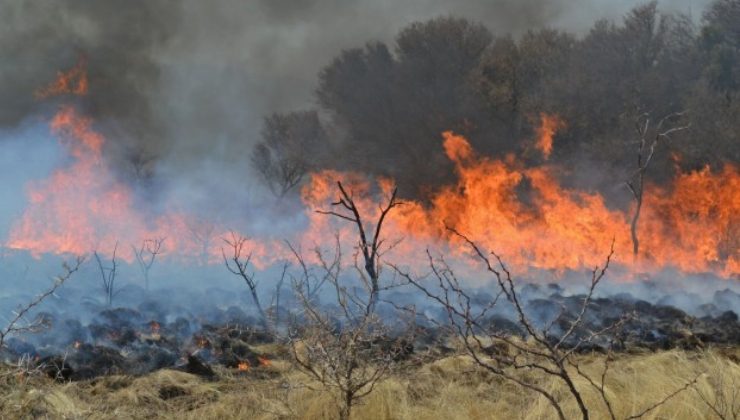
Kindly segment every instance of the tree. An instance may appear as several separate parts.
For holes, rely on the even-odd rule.
[[[392,372],[398,360],[406,350],[409,328],[391,337],[389,328],[375,312],[373,294],[364,290],[360,291],[340,279],[342,272],[342,255],[340,243],[337,236],[333,256],[328,257],[318,247],[315,252],[333,296],[332,306],[324,306],[318,299],[307,294],[308,287],[303,283],[311,281],[304,270],[299,276],[293,278],[293,289],[302,306],[302,318],[294,323],[289,340],[294,365],[328,391],[334,393],[338,401],[338,417],[343,420],[349,419],[354,406],[373,391],[378,383]],[[304,266],[305,262],[300,254],[296,254],[299,265]]]
[[[155,238],[153,239],[147,239],[143,240],[141,246],[138,248],[132,245],[132,248],[145,281],[145,289],[149,291],[149,273],[158,255],[162,252],[162,248],[165,238]]]
[[[436,146],[441,132],[451,130],[467,134],[474,143],[485,141],[477,135],[490,125],[483,97],[477,93],[472,79],[473,71],[492,38],[490,32],[482,25],[456,18],[446,17],[412,24],[402,30],[395,39],[394,54],[384,43],[369,44],[362,48],[343,51],[333,62],[320,72],[317,94],[320,105],[331,114],[345,134],[340,147],[348,158],[332,163],[341,169],[348,168],[372,174],[392,177],[407,194],[420,197],[422,192],[418,180],[423,178],[428,186],[438,186],[451,179],[453,173],[451,163]]]
[[[596,161],[609,166],[619,173],[633,167],[633,154],[625,148],[625,138],[632,136],[635,119],[647,110],[654,115],[668,115],[683,110],[686,93],[699,77],[700,72],[694,35],[695,29],[690,19],[684,15],[660,13],[655,1],[633,8],[619,24],[603,20],[597,22],[586,36],[575,45],[568,66],[558,75],[559,83],[553,83],[556,108],[563,119],[568,122],[568,135],[561,141],[561,155],[569,157],[583,153]],[[670,174],[673,168],[666,156],[659,156],[653,164],[660,174]]]
[[[261,174],[264,182],[277,197],[281,198],[298,185],[309,170],[314,166],[320,151],[325,149],[327,145],[327,135],[315,111],[305,111],[285,114],[276,113],[265,118],[262,130],[262,141],[257,144],[252,151],[252,162],[257,171]]]
[[[670,128],[664,127],[668,124],[674,122],[677,118],[681,117],[684,113],[674,113],[663,118],[654,126],[649,114],[644,114],[636,121],[635,128],[639,138],[637,142],[638,146],[637,155],[637,167],[626,182],[635,202],[635,208],[631,220],[630,227],[631,237],[633,245],[633,256],[637,258],[639,250],[638,223],[641,212],[645,187],[645,176],[648,168],[654,156],[656,149],[660,142],[670,140],[670,136],[679,131],[689,128],[689,126],[674,126]]]
[[[120,291],[116,285],[117,267],[118,269],[117,258],[116,254],[117,250],[118,242],[116,242],[111,256],[110,265],[106,266],[103,262],[97,251],[93,253],[97,263],[100,272],[102,289],[106,305],[112,306],[115,297]]]
[[[252,253],[246,250],[245,246],[247,242],[246,238],[234,232],[230,232],[230,237],[223,239],[230,250],[228,257],[226,251],[222,246],[222,254],[225,266],[231,273],[243,279],[248,288],[254,304],[258,312],[263,329],[266,331],[270,330],[267,316],[261,305],[257,291],[258,283],[255,278],[255,274],[249,272],[252,259]]]
[[[351,194],[346,191],[342,183],[337,181],[340,197],[332,205],[342,212],[317,210],[318,213],[335,216],[341,219],[349,221],[356,226],[359,239],[358,245],[364,261],[363,269],[367,277],[360,271],[360,276],[369,289],[369,300],[366,309],[372,312],[376,307],[381,289],[380,282],[380,261],[383,251],[384,240],[381,235],[383,224],[389,212],[394,208],[402,204],[396,199],[397,189],[393,189],[386,205],[380,208],[380,213],[374,227],[372,236],[368,236],[362,216]]]
[[[563,104],[557,101],[557,93],[563,90],[563,72],[567,71],[576,40],[573,36],[559,31],[546,29],[538,31],[527,31],[518,42],[510,37],[500,37],[495,39],[481,58],[476,71],[475,82],[482,95],[486,98],[487,108],[496,122],[491,129],[490,140],[484,143],[481,151],[490,155],[502,156],[510,152],[521,151],[521,145],[510,140],[514,138],[531,137],[532,117],[544,112],[560,112],[564,110]]]
[[[486,253],[467,237],[449,227],[452,233],[467,244],[474,256],[495,281],[497,292],[488,302],[476,302],[459,280],[452,269],[442,257],[435,258],[428,252],[429,265],[436,284],[432,286],[394,265],[394,270],[404,279],[442,307],[446,313],[450,329],[460,340],[466,352],[476,364],[493,374],[543,396],[551,405],[560,420],[566,419],[559,397],[551,390],[533,381],[531,376],[516,374],[520,371],[530,371],[542,373],[559,381],[575,401],[584,420],[589,419],[589,409],[575,380],[579,376],[598,393],[612,420],[617,419],[605,389],[605,380],[609,367],[609,357],[604,358],[604,367],[599,378],[593,377],[583,371],[573,356],[585,346],[600,341],[611,348],[614,335],[632,315],[626,314],[623,318],[593,328],[586,321],[595,290],[605,276],[614,252],[613,244],[602,267],[595,267],[591,273],[588,290],[573,314],[563,304],[559,313],[540,329],[528,314],[511,273],[496,252]],[[487,316],[495,307],[506,301],[513,310],[517,323],[525,332],[525,340],[518,340],[508,332],[487,321]],[[631,419],[640,418],[696,383],[698,376],[683,387],[668,394],[660,401],[627,418]],[[491,345],[487,347],[481,337],[487,338]]]

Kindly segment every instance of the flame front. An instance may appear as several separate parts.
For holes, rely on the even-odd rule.
[[[442,189],[430,196],[430,205],[409,201],[391,215],[388,224],[391,236],[405,239],[407,246],[397,246],[384,258],[392,260],[409,262],[415,245],[441,242],[457,255],[464,255],[467,247],[446,228],[450,227],[469,236],[481,245],[498,253],[518,272],[533,268],[559,272],[593,267],[601,263],[613,239],[616,261],[637,270],[650,272],[674,266],[687,273],[713,272],[726,277],[738,276],[740,271],[740,173],[735,166],[727,165],[716,174],[707,167],[700,171],[681,174],[667,187],[652,185],[647,187],[639,229],[642,246],[639,261],[633,261],[629,222],[632,209],[625,211],[610,209],[599,193],[574,190],[563,187],[555,175],[557,168],[546,166],[527,168],[511,156],[502,161],[476,156],[468,142],[461,136],[446,131],[442,147],[456,166],[458,182]],[[358,197],[366,196],[371,184],[354,174],[343,174],[328,171],[315,174],[302,195],[310,207],[324,206],[335,194],[331,187],[337,179],[349,184]],[[358,203],[371,220],[377,215],[379,198]],[[312,229],[325,229],[319,216],[313,216]],[[381,190],[387,192],[390,188],[387,179],[381,183]],[[344,235],[352,237],[351,227],[345,227]],[[316,239],[326,234],[309,233]]]
[[[464,255],[466,247],[445,228],[451,226],[504,257],[517,271],[532,268],[559,271],[591,268],[601,262],[610,244],[614,239],[617,262],[650,272],[671,266],[686,272],[713,272],[729,278],[740,275],[740,176],[737,166],[727,165],[717,172],[708,168],[678,175],[669,186],[647,185],[639,227],[641,245],[639,259],[632,258],[629,222],[632,209],[622,210],[609,208],[599,193],[569,189],[559,184],[556,166],[527,167],[513,155],[500,160],[479,156],[464,137],[445,131],[440,146],[455,166],[458,181],[431,194],[425,204],[411,200],[390,213],[384,233],[396,245],[383,258],[411,264],[429,243],[440,244],[456,255]],[[93,128],[93,122],[70,106],[62,106],[50,122],[51,129],[68,151],[72,161],[45,180],[31,183],[27,188],[29,207],[12,226],[6,247],[29,250],[33,254],[83,254],[95,250],[108,255],[116,244],[122,243],[118,256],[131,262],[135,258],[129,246],[153,237],[166,238],[164,255],[187,255],[207,264],[221,260],[220,239],[230,230],[176,210],[154,215],[137,207],[132,190],[113,175],[104,158],[105,138]],[[350,189],[366,221],[377,220],[381,201],[386,200],[393,188],[393,179],[371,180],[360,174],[323,171],[314,173],[301,192],[309,225],[289,240],[307,250],[327,242],[337,230],[345,246],[356,247],[354,225],[313,211],[328,208],[337,196],[336,181],[341,179]],[[281,241],[251,238],[247,245],[259,267],[292,256]],[[40,92],[51,94],[83,94],[88,89],[84,67],[77,67]],[[553,150],[553,136],[565,123],[555,116],[541,114],[536,146],[546,159]]]

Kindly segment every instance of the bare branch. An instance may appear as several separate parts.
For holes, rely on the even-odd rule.
[[[46,326],[42,319],[28,320],[27,317],[32,310],[37,307],[50,296],[54,295],[57,290],[79,270],[79,268],[85,260],[85,256],[78,256],[71,265],[66,262],[63,263],[63,273],[55,277],[53,285],[48,289],[14,312],[14,316],[9,321],[7,325],[0,332],[0,349],[4,346],[5,339],[10,336],[30,332],[36,332]]]

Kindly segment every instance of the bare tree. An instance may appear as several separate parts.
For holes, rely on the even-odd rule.
[[[191,219],[187,223],[187,227],[194,241],[200,245],[200,254],[201,264],[205,265],[209,263],[211,255],[210,253],[216,227],[215,224],[203,220]]]
[[[9,336],[27,333],[35,333],[47,327],[47,323],[43,318],[27,319],[31,312],[50,296],[54,295],[57,290],[77,271],[86,258],[80,256],[75,259],[74,263],[70,264],[66,262],[63,263],[63,273],[55,277],[53,285],[47,290],[16,310],[5,327],[0,332],[0,349],[5,345],[5,341]]]
[[[300,283],[304,290],[306,297],[310,300],[314,299],[322,288],[327,279],[327,275],[325,274],[321,276],[316,276],[311,268],[309,267],[301,256],[299,251],[288,241],[285,242],[298,263],[301,270],[301,274],[303,279]]]
[[[97,251],[94,251],[94,255],[101,275],[101,281],[106,303],[108,306],[112,306],[115,296],[121,291],[116,288],[116,278],[118,265],[117,260],[117,250],[118,242],[116,242],[111,256],[110,265],[106,266],[103,262]]]
[[[341,283],[342,265],[341,248],[337,237],[334,255],[328,259],[318,248],[315,252],[332,294],[331,305],[322,306],[318,299],[309,297],[304,283],[310,279],[304,274],[293,278],[293,288],[302,305],[302,319],[294,326],[289,338],[294,364],[318,383],[325,389],[335,393],[338,401],[340,419],[349,419],[353,407],[372,392],[380,381],[391,373],[399,357],[404,351],[404,341],[398,337],[390,339],[389,328],[371,308],[373,296]],[[303,258],[296,253],[299,265],[303,265]]]
[[[389,212],[394,208],[402,204],[397,198],[397,189],[394,188],[386,205],[380,208],[380,214],[374,228],[373,237],[368,237],[365,224],[351,194],[347,192],[339,180],[337,184],[341,195],[336,202],[331,204],[344,212],[316,210],[320,213],[335,216],[354,223],[357,228],[359,238],[358,245],[364,261],[364,268],[367,278],[360,272],[362,277],[370,286],[369,303],[366,308],[370,312],[374,311],[378,301],[381,288],[379,283],[380,271],[380,261],[383,251],[384,240],[381,236],[383,224]]]
[[[491,253],[493,260],[472,241],[450,227],[451,232],[466,242],[474,254],[496,281],[498,293],[486,304],[476,304],[443,257],[434,257],[427,251],[429,265],[436,283],[433,288],[394,265],[395,271],[410,284],[418,288],[429,298],[442,306],[446,313],[451,331],[460,339],[466,351],[478,365],[490,372],[543,396],[551,405],[561,420],[566,418],[561,403],[553,391],[539,384],[526,375],[519,375],[516,371],[533,371],[543,373],[561,382],[575,401],[583,419],[589,419],[589,409],[574,379],[581,376],[599,394],[611,419],[617,419],[606,393],[604,385],[609,366],[609,356],[605,360],[601,378],[594,378],[584,373],[574,355],[586,346],[606,339],[610,347],[609,337],[614,335],[631,316],[630,314],[606,325],[590,326],[586,321],[586,314],[592,301],[594,291],[605,275],[614,252],[613,245],[602,267],[597,267],[592,271],[588,290],[575,312],[568,311],[565,305],[561,304],[561,311],[543,327],[539,327],[528,315],[510,272],[498,254]],[[504,301],[512,307],[518,323],[524,330],[528,340],[519,340],[486,320],[495,306]],[[653,410],[696,382],[695,378],[683,388],[671,394],[639,414],[628,418],[638,418]],[[488,348],[481,337],[486,337],[492,343]]]
[[[265,183],[278,198],[282,198],[302,181],[304,177],[315,164],[319,152],[326,146],[327,134],[322,125],[316,111],[304,111],[284,114],[276,113],[265,118],[261,134],[263,139],[253,148],[251,158],[253,165],[262,176]]]
[[[280,300],[284,283],[287,275],[288,268],[290,267],[290,263],[287,262],[283,264],[282,271],[280,278],[276,284],[275,293],[271,301],[271,305],[274,309],[274,313],[272,316],[272,320],[274,324],[275,329],[279,331],[280,325],[280,315],[281,311]]]
[[[633,255],[637,257],[639,250],[638,223],[642,209],[645,186],[645,176],[648,168],[654,156],[656,148],[661,142],[669,140],[672,134],[690,127],[690,125],[683,125],[666,128],[666,125],[682,117],[684,113],[680,112],[665,116],[653,127],[654,123],[651,118],[649,113],[642,113],[635,122],[635,129],[638,134],[637,167],[631,174],[625,183],[632,195],[635,202],[635,206],[630,225],[630,229],[633,246]]]
[[[149,291],[149,273],[158,255],[160,255],[162,251],[162,246],[166,238],[159,238],[147,239],[143,240],[141,246],[138,248],[132,245],[132,248],[145,281],[145,289]]]
[[[222,238],[227,245],[231,252],[227,255],[226,251],[222,246],[222,254],[226,268],[233,274],[238,276],[243,279],[249,290],[254,304],[259,314],[261,323],[265,331],[269,331],[268,319],[261,305],[257,291],[258,282],[256,281],[254,272],[250,273],[250,266],[252,262],[252,253],[244,249],[247,240],[246,238],[232,231],[229,238]]]

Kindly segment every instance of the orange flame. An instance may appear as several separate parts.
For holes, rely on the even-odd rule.
[[[37,90],[34,94],[36,98],[41,99],[56,95],[71,94],[80,96],[88,94],[88,82],[86,66],[86,62],[82,57],[73,68],[66,72],[58,72],[55,81],[43,88]]]
[[[272,365],[272,363],[268,358],[264,357],[258,356],[258,358],[260,366],[264,367],[268,367]]]
[[[540,115],[540,126],[537,131],[538,137],[534,147],[541,152],[546,161],[550,156],[553,150],[553,138],[557,131],[565,127],[565,124],[558,116],[542,113]]]
[[[410,201],[390,213],[383,232],[394,246],[384,257],[387,261],[422,262],[420,252],[430,243],[440,244],[457,256],[467,255],[467,247],[446,229],[448,225],[469,236],[483,246],[499,253],[515,270],[542,269],[557,273],[600,265],[611,241],[615,241],[616,261],[625,265],[633,264],[629,226],[631,211],[609,208],[599,193],[569,189],[559,183],[554,166],[527,167],[513,156],[498,160],[479,156],[464,137],[445,131],[441,147],[455,166],[458,181],[431,194],[426,203]],[[51,119],[51,129],[69,151],[71,162],[46,179],[28,185],[29,207],[12,226],[6,247],[29,250],[35,256],[45,253],[83,254],[97,249],[106,255],[120,242],[119,256],[130,263],[135,258],[129,246],[154,237],[166,237],[164,256],[177,254],[193,257],[204,263],[221,262],[221,240],[229,230],[177,210],[155,216],[136,208],[130,187],[118,181],[104,160],[105,137],[96,131],[92,121],[66,105]],[[679,175],[670,186],[647,185],[639,227],[641,254],[635,269],[649,271],[671,266],[687,272],[713,272],[729,278],[740,274],[740,172],[734,165],[727,165],[715,173],[709,168]],[[350,191],[365,221],[377,220],[382,202],[387,200],[395,184],[389,178],[372,182],[361,174],[324,171],[312,174],[301,193],[309,226],[290,241],[306,252],[326,243],[337,232],[346,250],[356,246],[356,228],[351,223],[315,213],[314,209],[327,209],[337,196],[336,181],[340,179]],[[280,241],[252,239],[244,246],[253,253],[258,268],[292,256]],[[556,116],[541,114],[536,146],[547,159],[553,149],[553,135],[566,125]],[[64,88],[43,91],[83,93],[84,67],[79,65],[54,84]]]
[[[81,255],[96,250],[109,257],[116,243],[122,243],[117,256],[128,262],[134,261],[134,254],[130,247],[153,237],[167,237],[163,252],[175,251],[179,254],[194,257],[205,263],[220,261],[220,238],[226,234],[226,229],[204,223],[183,213],[170,212],[160,216],[149,215],[135,208],[133,194],[130,188],[116,179],[102,155],[105,138],[94,130],[90,119],[80,115],[74,107],[63,106],[51,120],[51,130],[67,148],[74,161],[67,167],[59,169],[47,179],[32,183],[26,188],[30,204],[20,219],[12,225],[6,246],[15,249],[26,249],[36,256],[45,253]],[[259,244],[249,242],[255,250],[255,255],[262,255]]]
[[[474,239],[483,246],[501,254],[506,262],[519,271],[534,268],[551,270],[557,274],[567,269],[591,268],[601,263],[610,243],[615,240],[616,260],[625,265],[632,264],[629,218],[632,212],[610,209],[600,194],[567,189],[560,185],[552,167],[525,168],[514,159],[496,160],[477,156],[463,137],[446,131],[443,146],[449,158],[455,162],[458,179],[457,184],[443,188],[431,196],[429,205],[409,201],[389,216],[386,233],[393,236],[405,238],[406,245],[397,246],[385,257],[387,261],[412,261],[415,245],[442,240],[458,255],[466,254],[467,247],[445,228],[450,226]],[[643,254],[638,269],[649,271],[672,266],[687,272],[713,272],[728,277],[736,276],[740,271],[740,173],[736,166],[726,165],[720,173],[714,175],[709,169],[680,175],[673,184],[666,187],[651,185],[646,195],[640,229]],[[372,198],[370,183],[356,175],[327,171],[311,175],[311,183],[304,188],[303,196],[308,206],[325,208],[336,193],[331,187],[337,178],[350,185],[370,221],[377,215],[379,198]],[[326,238],[328,221],[314,217],[308,237]],[[345,224],[340,229],[349,238],[353,238],[352,227]],[[388,191],[387,185],[380,190]]]
[[[248,361],[243,361],[238,363],[237,368],[240,372],[241,371],[245,372],[250,370],[250,365]]]

